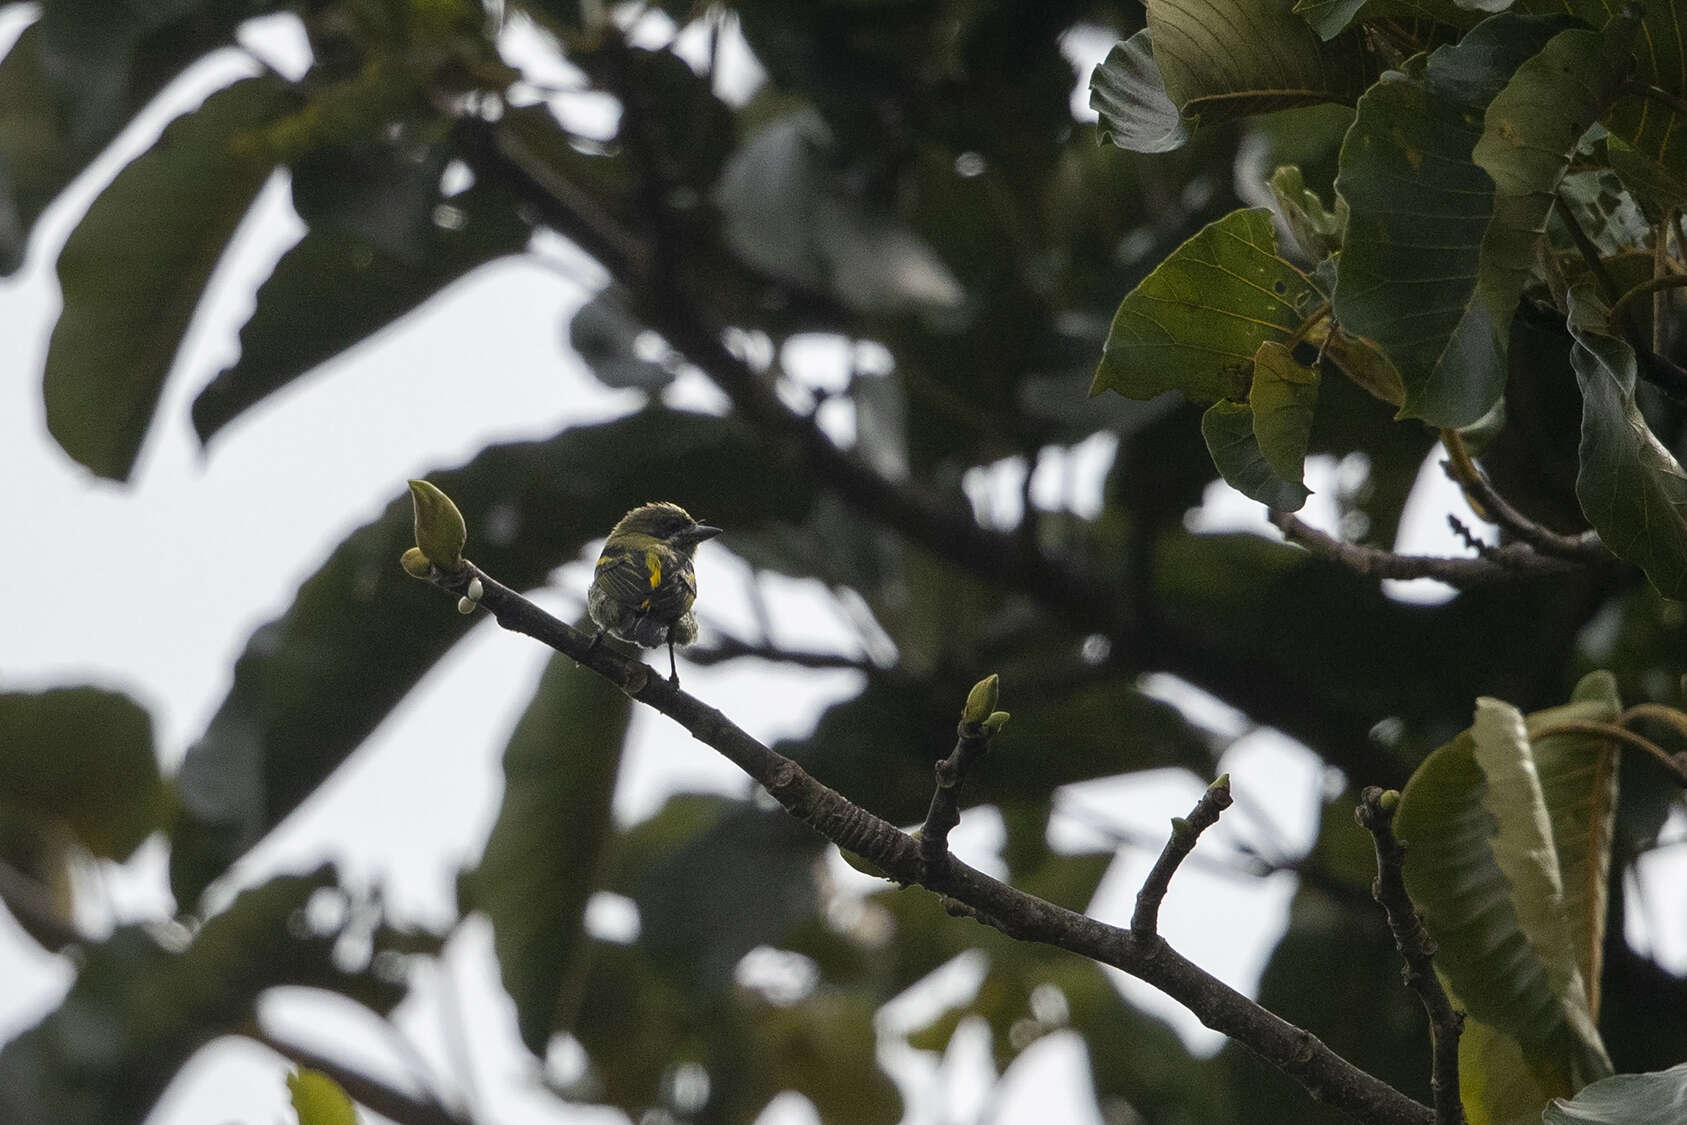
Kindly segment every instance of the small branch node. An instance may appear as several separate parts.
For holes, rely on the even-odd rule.
[[[1176,870],[1193,850],[1201,834],[1216,823],[1221,813],[1233,803],[1228,775],[1222,775],[1209,786],[1186,818],[1173,817],[1171,834],[1161,853],[1138,893],[1130,931],[1139,939],[1158,934],[1158,913]]]

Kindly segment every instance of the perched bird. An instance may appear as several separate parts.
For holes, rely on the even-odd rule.
[[[692,643],[697,634],[697,621],[691,609],[697,595],[693,556],[697,544],[721,533],[719,528],[696,522],[681,506],[668,502],[654,502],[631,510],[614,526],[599,557],[587,601],[588,614],[600,629],[592,644],[600,642],[604,633],[646,647],[669,646],[671,682],[678,684],[673,646]]]

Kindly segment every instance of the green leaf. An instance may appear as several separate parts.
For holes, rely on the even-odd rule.
[[[1371,56],[1355,33],[1344,33],[1325,43],[1280,0],[1195,0],[1189,3],[1148,0],[1147,22],[1167,94],[1186,119],[1199,119],[1208,125],[1246,115],[1325,102],[1352,102],[1372,82]]]
[[[1348,218],[1348,207],[1345,199],[1337,194],[1334,210],[1327,208],[1318,194],[1305,186],[1301,170],[1293,165],[1276,168],[1269,183],[1279,211],[1302,251],[1314,262],[1324,260],[1339,251]]]
[[[57,263],[64,304],[49,345],[43,387],[49,430],[68,454],[101,476],[124,480],[131,470],[179,346],[213,270],[272,167],[249,134],[281,111],[289,96],[284,84],[273,78],[245,79],[212,95],[201,107],[174,120],[154,146],[124,169],[91,206],[65,244]]]
[[[1471,1019],[1492,1030],[1470,1039],[1473,1065],[1463,1079],[1465,1095],[1493,1109],[1535,1096],[1531,1091],[1567,1093],[1611,1068],[1594,1025],[1616,789],[1616,752],[1609,738],[1554,729],[1564,722],[1615,722],[1620,708],[1611,676],[1596,672],[1583,680],[1569,704],[1523,717],[1511,706],[1489,699],[1479,700],[1475,725],[1425,760],[1404,790],[1395,826],[1407,848],[1405,872],[1408,889],[1438,945],[1437,966]]]
[[[1675,177],[1687,175],[1687,118],[1677,106],[1687,93],[1687,27],[1678,5],[1671,0],[1647,0],[1638,6],[1642,13],[1641,30],[1632,56],[1631,91],[1603,117],[1610,131]],[[1603,28],[1612,17],[1612,7],[1601,0],[1571,0],[1562,6],[1591,26]],[[1648,93],[1649,87],[1663,92],[1662,98]]]
[[[302,587],[287,614],[256,632],[234,669],[234,684],[199,741],[190,749],[176,780],[181,806],[173,833],[171,884],[183,909],[191,909],[206,885],[290,812],[339,766],[468,626],[439,593],[407,576],[396,561],[414,536],[409,500],[398,497],[377,520],[349,537]],[[745,427],[719,417],[651,409],[614,422],[572,429],[546,441],[494,446],[460,470],[427,474],[476,522],[494,517],[520,533],[476,539],[475,562],[517,590],[536,585],[624,515],[628,496],[666,495],[732,531],[752,529],[770,519],[798,519],[813,496],[807,483],[788,475],[745,470],[762,464],[762,446]]]
[[[98,1125],[143,1120],[178,1070],[203,1045],[219,1035],[239,1031],[255,1019],[255,1002],[262,989],[287,984],[333,988],[344,979],[334,965],[335,934],[313,934],[298,919],[315,892],[335,885],[330,867],[306,876],[280,876],[237,897],[227,910],[208,921],[179,953],[158,942],[151,925],[122,925],[104,942],[86,946],[76,980],[60,1006],[0,1050],[0,1120],[19,1125]]]
[[[1543,1118],[1545,1125],[1626,1125],[1633,1122],[1660,1122],[1680,1119],[1687,1110],[1687,1062],[1663,1071],[1640,1074],[1615,1075],[1590,1084],[1582,1089],[1571,1102],[1557,1101],[1546,1109]]]
[[[1246,403],[1223,400],[1215,403],[1203,414],[1200,430],[1215,464],[1227,483],[1245,495],[1275,510],[1294,511],[1303,506],[1309,492],[1302,484],[1282,478],[1275,472],[1263,453],[1255,434],[1255,417],[1253,409]]]
[[[60,819],[68,825],[80,844],[99,857],[126,860],[146,837],[164,823],[168,794],[158,768],[149,713],[125,695],[85,687],[51,690],[38,694],[0,693],[0,804]]]
[[[1494,405],[1505,386],[1504,339],[1517,300],[1483,278],[1484,249],[1496,208],[1494,182],[1471,156],[1482,135],[1483,114],[1517,69],[1568,23],[1563,17],[1530,17],[1505,14],[1486,20],[1459,42],[1431,53],[1421,75],[1386,78],[1365,94],[1341,151],[1337,189],[1351,208],[1332,304],[1343,330],[1374,343],[1397,369],[1406,390],[1400,416],[1420,418],[1441,428],[1473,424]]]
[[[495,186],[477,185],[449,199],[437,196],[438,177],[431,178],[419,228],[403,222],[384,232],[360,216],[367,211],[381,212],[404,194],[405,182],[397,173],[385,179],[366,168],[352,199],[343,186],[336,189],[333,209],[317,208],[310,230],[282,257],[258,291],[254,311],[240,331],[241,357],[214,377],[198,395],[191,407],[195,429],[203,443],[249,407],[410,313],[467,273],[500,257],[521,251],[531,232],[509,196]],[[296,178],[295,197],[302,190]]]
[[[43,210],[155,93],[201,54],[228,41],[241,15],[238,6],[209,4],[192,19],[176,20],[181,4],[125,5],[49,3],[41,20],[24,29],[0,65],[0,276],[14,272],[21,264],[31,228]]]
[[[1151,33],[1146,27],[1112,48],[1105,60],[1096,66],[1090,77],[1090,106],[1099,116],[1102,137],[1127,150],[1146,153],[1168,152],[1180,148],[1190,136],[1176,105],[1170,100],[1154,56]]]
[[[1318,369],[1301,365],[1283,345],[1275,341],[1265,341],[1256,352],[1253,378],[1248,400],[1253,414],[1253,430],[1259,449],[1271,471],[1283,481],[1298,485],[1303,483],[1304,460],[1309,446],[1320,378]]]
[[[1607,159],[1624,187],[1653,211],[1659,213],[1675,208],[1687,207],[1687,176],[1668,169],[1646,154],[1635,149],[1614,135],[1606,139]]]
[[[1487,107],[1482,134],[1471,157],[1494,181],[1494,213],[1483,243],[1481,258],[1482,285],[1503,337],[1513,309],[1535,264],[1549,208],[1581,138],[1610,105],[1627,73],[1639,20],[1631,13],[1615,17],[1603,32],[1574,27],[1554,35],[1538,53],[1525,60]]]
[[[291,1103],[298,1117],[299,1125],[358,1125],[358,1116],[352,1100],[334,1079],[319,1071],[308,1069],[297,1069],[286,1078]]]
[[[1635,401],[1636,370],[1634,353],[1627,343],[1607,331],[1608,314],[1589,282],[1572,288],[1570,327],[1576,343],[1570,357],[1583,395],[1582,431],[1576,493],[1582,509],[1607,547],[1620,557],[1641,567],[1661,594],[1678,600],[1687,599],[1687,473],[1649,428]]]
[[[584,910],[602,875],[602,859],[612,837],[611,804],[631,709],[629,696],[559,654],[551,659],[504,752],[505,793],[481,861],[469,879],[473,906],[491,918],[501,979],[515,1006],[523,1043],[542,1060],[553,1031],[569,1028],[584,972]]]
[[[1211,223],[1173,252],[1123,300],[1115,316],[1090,393],[1111,389],[1131,398],[1148,398],[1175,388],[1196,402],[1245,397],[1255,352],[1265,340],[1290,341],[1318,294],[1310,280],[1279,254],[1268,210],[1239,210]]]

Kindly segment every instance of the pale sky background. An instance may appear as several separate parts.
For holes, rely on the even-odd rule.
[[[233,662],[254,628],[280,614],[333,546],[402,493],[405,479],[460,464],[490,442],[547,437],[569,423],[603,420],[637,407],[640,396],[605,390],[565,348],[567,322],[604,273],[559,238],[540,236],[527,256],[483,268],[414,315],[248,413],[202,452],[189,424],[189,403],[208,378],[233,358],[255,286],[302,231],[281,175],[269,184],[218,271],[170,380],[131,483],[98,482],[59,451],[44,430],[38,373],[59,300],[52,263],[79,214],[119,166],[148,146],[166,122],[254,64],[232,50],[196,66],[46,213],[34,232],[26,268],[0,283],[0,317],[10,345],[0,364],[0,463],[12,581],[0,634],[0,691],[89,683],[127,691],[151,711],[165,767],[173,769],[228,690]],[[440,926],[450,917],[456,869],[474,862],[498,807],[501,748],[549,652],[484,620],[421,683],[336,777],[235,868],[230,889],[333,858],[351,884],[380,885],[396,916]],[[533,1072],[498,984],[487,925],[474,919],[453,938],[442,972],[424,972],[396,1019],[404,1038],[450,1094],[470,1096],[486,1122],[623,1121],[527,1092]],[[1186,865],[1162,913],[1163,932],[1182,953],[1249,993],[1284,921],[1293,878],[1241,879]],[[903,1088],[912,1122],[971,1122],[982,1111],[990,1053],[980,1028],[965,1029],[942,1060],[895,1045],[894,1036],[977,987],[983,960],[964,957],[881,1014],[882,1057]],[[1282,736],[1263,731],[1242,737],[1226,758],[1238,805],[1201,844],[1216,854],[1237,837],[1293,856],[1309,844],[1327,777],[1316,759]],[[281,1059],[248,1041],[227,1039],[203,1051],[169,1090],[149,1125],[289,1122]],[[821,707],[856,691],[856,675],[743,664],[685,670],[686,687],[765,740],[808,731]],[[645,817],[676,789],[746,790],[742,775],[658,715],[640,711],[615,803],[623,822]],[[1157,836],[1199,796],[1197,780],[1172,772],[1068,788],[1051,831],[1062,849],[1103,847],[1093,824]],[[261,1004],[265,1026],[402,1084],[412,1062],[361,1010],[299,990],[277,990]],[[1013,1069],[992,1120],[1095,1123],[1079,1040],[1059,1033],[1037,1043]],[[44,953],[0,910],[0,1041],[11,1038],[57,1004],[73,977],[67,960]],[[80,879],[87,928],[166,917],[165,850],[156,839],[126,865],[91,868]],[[703,627],[752,634],[747,567],[730,556],[730,530],[698,557]],[[768,593],[806,645],[854,649],[854,631],[819,584],[771,578]],[[1044,468],[1033,492],[1038,504],[1093,511],[1109,448],[1103,438]],[[1445,511],[1459,504],[1430,469],[1401,535],[1404,549],[1446,551]],[[289,15],[251,24],[242,43],[283,72],[297,74],[306,59],[298,23]],[[1121,923],[1153,856],[1127,848],[1110,871],[1090,912]],[[1192,526],[1268,530],[1259,507],[1216,485]],[[572,83],[533,34],[517,25],[506,38],[508,56],[546,87]],[[954,840],[959,855],[995,871],[1000,822],[984,809],[968,815]],[[1005,464],[968,479],[979,507],[1012,516],[1023,465]],[[1219,1039],[1154,991],[1125,980],[1128,996],[1172,1021],[1197,1050],[1215,1051]],[[579,613],[590,565],[576,561],[537,599],[566,618]],[[761,79],[738,37],[727,35],[721,93],[738,101]],[[1355,468],[1323,460],[1311,467],[1309,520],[1331,522],[1329,495]],[[836,341],[811,340],[787,359],[813,380],[844,361]],[[675,404],[718,410],[721,396],[697,376],[685,376],[666,396]],[[1071,35],[1067,50],[1085,76],[1112,43],[1100,32]],[[574,124],[607,123],[603,99],[565,95],[556,107]],[[624,904],[599,902],[591,920],[607,934],[635,925]],[[812,1108],[790,1096],[763,1115],[768,1123],[813,1121]],[[0,48],[10,47],[27,8],[0,15]],[[1204,722],[1243,728],[1219,706],[1194,700]],[[1680,902],[1650,928],[1681,937]],[[1161,677],[1163,693],[1182,703],[1199,694]],[[857,889],[871,882],[835,862],[840,885]],[[665,39],[666,23],[653,19],[640,33]],[[1445,597],[1416,585],[1403,596]]]

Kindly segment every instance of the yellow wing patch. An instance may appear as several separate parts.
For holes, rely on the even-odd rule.
[[[656,551],[646,550],[645,555],[645,563],[648,575],[649,586],[654,591],[659,585],[662,578],[662,563],[660,555]]]

